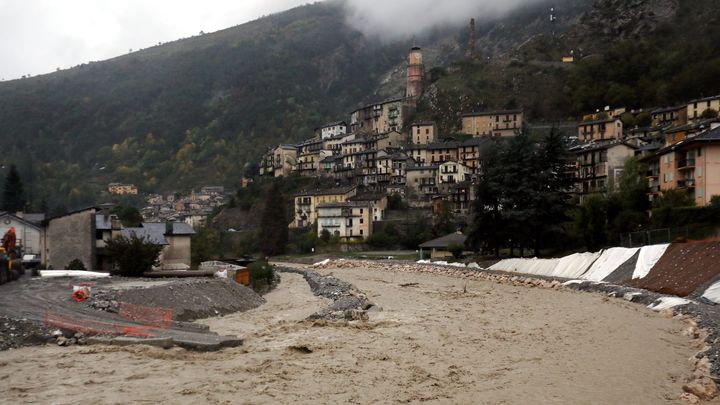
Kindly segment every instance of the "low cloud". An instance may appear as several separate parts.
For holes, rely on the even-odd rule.
[[[472,18],[482,21],[501,17],[509,12],[526,5],[540,2],[542,0],[401,0],[397,1],[379,0],[346,0],[347,20],[350,25],[369,36],[377,36],[389,40],[406,39],[416,35],[422,35],[433,28],[466,23]]]

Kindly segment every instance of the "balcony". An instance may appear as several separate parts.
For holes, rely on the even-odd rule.
[[[679,180],[677,183],[677,187],[685,189],[685,188],[689,189],[690,188],[695,188],[695,179],[682,179],[684,180]]]
[[[695,160],[696,159],[692,158],[691,159],[687,159],[679,160],[677,164],[678,164],[678,170],[685,170],[694,169],[695,167]]]
[[[650,169],[652,170],[648,170],[646,176],[650,178],[659,178],[659,169]]]

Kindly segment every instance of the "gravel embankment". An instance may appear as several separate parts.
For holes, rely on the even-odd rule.
[[[367,320],[366,310],[379,310],[379,308],[370,302],[364,294],[351,284],[343,281],[331,276],[324,276],[315,272],[302,270],[286,267],[275,267],[280,272],[293,273],[302,275],[310,286],[312,292],[316,295],[333,300],[332,304],[326,308],[310,316],[307,320]]]
[[[209,317],[250,310],[262,305],[265,301],[262,297],[251,289],[231,281],[219,279],[185,279],[174,281],[166,285],[115,290],[112,286],[93,289],[93,298],[87,302],[93,308],[114,313],[118,312],[120,303],[123,302],[147,307],[169,309],[173,311],[173,320],[188,322]]]

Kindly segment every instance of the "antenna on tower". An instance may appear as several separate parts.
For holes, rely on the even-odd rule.
[[[552,29],[552,35],[555,36],[556,21],[557,19],[556,11],[555,6],[551,6],[550,11],[550,21]]]

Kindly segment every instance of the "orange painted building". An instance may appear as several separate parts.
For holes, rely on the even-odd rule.
[[[654,197],[665,190],[676,189],[686,190],[698,206],[704,206],[709,204],[712,196],[720,195],[720,127],[695,135],[689,136],[683,140],[662,149],[652,156],[645,159],[649,166],[650,196]]]

